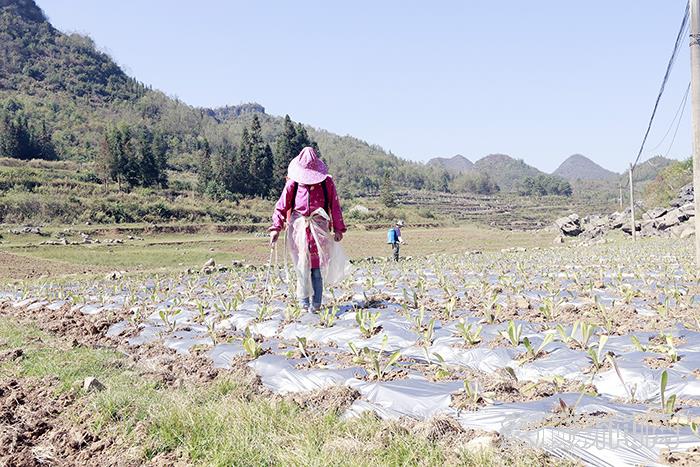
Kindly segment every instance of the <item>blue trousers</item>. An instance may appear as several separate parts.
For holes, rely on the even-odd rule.
[[[317,309],[321,307],[322,302],[323,286],[323,280],[321,274],[321,270],[318,268],[311,268],[311,277],[313,292],[312,304],[313,308]],[[307,308],[310,306],[310,301],[308,297],[301,299],[301,306]]]

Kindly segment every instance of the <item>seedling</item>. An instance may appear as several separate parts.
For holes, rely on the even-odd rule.
[[[613,355],[609,353],[606,356],[606,358],[613,367],[621,383],[625,389],[629,397],[630,401],[635,401],[636,385],[632,388],[629,388],[624,380],[621,372]]]
[[[251,358],[255,359],[264,353],[262,347],[259,343],[255,341],[250,332],[249,328],[246,328],[245,334],[246,336],[243,340],[243,347],[246,352]]]
[[[660,388],[661,404],[661,408],[663,413],[669,415],[673,414],[675,410],[676,395],[671,395],[666,399],[666,391],[668,380],[668,375],[666,370],[664,370],[661,375]]]
[[[554,334],[548,332],[536,350],[532,345],[527,337],[523,337],[523,344],[527,351],[527,358],[534,360],[538,358],[542,354],[543,350],[548,344],[552,342],[554,338]]]
[[[378,330],[379,326],[377,325],[377,321],[380,315],[380,312],[371,312],[368,310],[357,310],[355,317],[360,329],[361,334],[365,337],[368,338],[375,334]]]
[[[366,348],[365,349],[370,361],[371,367],[377,379],[383,379],[383,378],[394,364],[400,359],[400,351],[393,352],[386,361],[382,361],[383,349],[388,338],[383,339],[381,350],[376,352]]]
[[[500,332],[501,336],[508,340],[515,348],[521,343],[522,324],[516,325],[512,319],[508,325],[507,330]]]
[[[335,305],[332,307],[326,307],[322,308],[319,314],[319,324],[323,327],[327,328],[332,327],[335,321],[337,315],[338,309]]]
[[[421,306],[418,310],[419,310],[416,316],[414,316],[411,318],[413,322],[413,326],[419,333],[422,329],[425,315],[425,307]]]
[[[265,321],[270,312],[267,303],[263,303],[263,304],[258,306],[257,310],[257,314],[256,321],[259,323]]]
[[[474,405],[478,404],[482,399],[480,394],[477,380],[473,384],[466,380],[463,380],[463,386],[464,392],[468,401]]]
[[[481,340],[480,335],[482,330],[482,326],[480,325],[474,329],[471,323],[462,322],[457,323],[456,327],[460,335],[464,340],[466,344],[471,345],[475,345],[482,341]]]
[[[588,348],[587,352],[592,361],[594,367],[594,371],[598,372],[603,365],[604,361],[603,358],[604,356],[603,351],[608,339],[608,335],[600,335],[598,343]]]
[[[541,305],[539,307],[540,312],[547,321],[552,321],[554,317],[554,312],[556,305],[553,298],[549,297],[545,297],[542,301]]]
[[[441,355],[437,353],[433,353],[433,354],[437,360],[437,364],[438,368],[435,374],[435,378],[439,380],[447,378],[452,374],[447,364],[444,359]]]
[[[435,319],[431,318],[426,329],[423,332],[423,344],[427,346],[431,344],[433,340],[434,336],[434,331]]]
[[[300,337],[296,336],[297,342],[297,347],[302,355],[309,361],[310,361],[310,359],[307,346],[307,338],[305,337]]]
[[[302,312],[302,308],[296,303],[287,305],[283,313],[286,321],[291,322],[298,320]]]
[[[180,309],[175,310],[171,305],[167,307],[163,308],[159,311],[159,315],[160,319],[164,322],[166,326],[170,331],[174,331],[176,324],[176,316],[182,313]]]
[[[452,296],[447,303],[445,309],[446,313],[449,318],[452,318],[456,307],[457,301],[456,297]]]

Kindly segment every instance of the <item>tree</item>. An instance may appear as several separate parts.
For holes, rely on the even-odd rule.
[[[272,181],[271,190],[281,190],[285,183],[285,179],[289,163],[296,154],[294,153],[295,149],[295,139],[297,135],[295,127],[289,115],[285,115],[282,133],[277,138],[273,161]]]
[[[33,127],[30,123],[29,117],[23,110],[23,105],[10,98],[0,109],[0,156],[27,160],[32,158],[47,159],[56,159],[56,153],[51,138],[51,134],[45,121],[39,118],[33,118]]]
[[[535,177],[526,177],[521,184],[518,191],[521,196],[545,196],[547,195],[572,196],[572,189],[569,182],[559,177],[547,175],[539,175]]]
[[[198,146],[197,151],[198,155],[197,186],[197,191],[201,194],[205,193],[207,188],[208,183],[212,180],[211,149],[208,141],[205,137],[198,140]]]
[[[147,127],[140,125],[132,127],[124,123],[108,128],[105,132],[96,161],[96,167],[101,178],[106,182],[110,180],[116,181],[121,189],[136,186],[156,186],[167,187],[167,181],[165,143],[161,135],[153,134]]]
[[[292,121],[288,114],[284,120],[282,133],[277,138],[273,161],[274,159],[270,189],[271,194],[279,192],[284,186],[289,162],[301,152],[303,148],[309,146],[314,148],[316,152],[320,155],[317,142],[311,140],[305,127],[300,123],[295,125]]]
[[[258,116],[254,115],[250,131],[246,140],[241,143],[241,152],[245,151],[248,161],[248,171],[249,175],[247,192],[252,195],[259,196],[266,196],[270,193],[270,189],[272,184],[273,164],[273,155],[270,146],[263,141],[261,126]]]
[[[395,195],[393,191],[393,187],[390,176],[387,171],[384,176],[383,182],[381,188],[381,200],[383,204],[387,207],[391,208],[396,206],[396,200]]]

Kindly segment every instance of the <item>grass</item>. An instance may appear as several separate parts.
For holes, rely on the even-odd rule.
[[[214,258],[218,264],[229,265],[232,260],[242,260],[251,264],[266,264],[270,256],[270,251],[266,237],[247,233],[215,233],[206,232],[190,234],[158,234],[146,235],[143,240],[127,240],[124,234],[115,235],[103,233],[95,237],[103,240],[111,238],[125,239],[123,244],[93,244],[60,246],[39,244],[47,238],[34,235],[7,235],[0,245],[0,252],[11,253],[22,258],[29,258],[108,270],[147,271],[198,269],[208,258]],[[407,244],[402,247],[402,256],[418,257],[433,254],[463,253],[472,250],[496,250],[513,247],[532,247],[550,245],[553,233],[539,231],[527,232],[505,231],[473,225],[427,228],[405,228],[402,233]],[[386,257],[390,256],[390,246],[386,244],[386,229],[368,230],[350,229],[343,241],[343,245],[350,258]],[[0,266],[0,279],[14,279],[20,269],[11,273]],[[284,246],[281,240],[278,246],[279,261],[283,261]],[[47,230],[50,235],[63,229],[55,227]],[[79,236],[71,238],[79,240]]]
[[[472,465],[531,465],[542,461],[533,454],[492,452],[469,453],[459,446],[451,446],[417,437],[395,423],[381,421],[369,415],[345,422],[337,413],[320,413],[301,408],[297,404],[256,394],[248,380],[232,373],[205,385],[187,385],[176,390],[137,375],[124,356],[111,350],[71,347],[31,325],[20,324],[10,318],[0,316],[0,351],[20,347],[26,352],[21,360],[0,365],[0,377],[26,378],[59,377],[59,391],[75,391],[78,399],[68,413],[60,415],[66,423],[88,423],[90,429],[101,437],[115,440],[114,455],[123,460],[146,461],[164,453],[197,465],[437,465],[451,464]],[[96,376],[107,388],[101,392],[85,394],[78,386],[86,376]]]

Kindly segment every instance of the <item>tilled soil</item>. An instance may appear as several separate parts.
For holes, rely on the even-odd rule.
[[[95,346],[101,344],[109,343],[110,339],[105,336],[107,329],[113,324],[126,318],[130,313],[126,310],[110,313],[101,313],[95,316],[86,315],[77,310],[73,310],[70,305],[66,305],[56,310],[52,310],[46,307],[41,307],[31,310],[24,308],[15,308],[7,303],[0,306],[0,316],[10,316],[20,322],[37,326],[41,330],[73,342],[74,345]]]
[[[49,465],[105,465],[109,456],[105,450],[112,444],[112,440],[100,438],[63,418],[62,414],[76,401],[72,393],[55,394],[57,380],[49,378],[39,379],[8,379],[0,382],[0,459],[0,465],[16,466]]]

